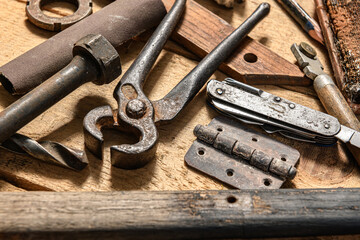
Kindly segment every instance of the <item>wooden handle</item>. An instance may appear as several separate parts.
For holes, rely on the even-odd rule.
[[[314,88],[317,93],[320,100],[328,113],[333,116],[337,118],[342,125],[349,127],[357,131],[360,131],[360,123],[359,121],[349,106],[347,102],[331,78],[327,75],[319,75],[314,81]],[[360,149],[356,148],[349,144],[347,144],[348,149],[351,151],[354,157],[360,166]]]
[[[44,192],[12,193],[0,193],[0,239],[16,239],[20,237],[27,239],[72,239],[76,238],[87,239],[187,239],[213,239],[306,236],[345,234],[360,234],[360,207],[359,203],[360,189],[327,189],[317,190],[311,189],[301,190],[288,189],[284,190],[255,190],[207,191],[191,191],[161,192],[145,191],[66,193]]]

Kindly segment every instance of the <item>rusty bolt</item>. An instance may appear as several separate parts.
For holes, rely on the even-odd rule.
[[[146,106],[142,101],[137,99],[132,99],[134,100],[129,101],[126,108],[126,111],[129,117],[137,119],[143,117],[146,111]]]
[[[88,35],[75,43],[73,50],[73,55],[84,55],[94,60],[98,63],[99,76],[92,82],[98,85],[107,84],[111,82],[118,77],[121,73],[121,69],[120,58],[117,52],[115,51],[113,46],[109,43],[107,39],[100,35]]]
[[[304,42],[301,42],[300,45],[300,51],[304,53],[307,57],[314,59],[315,59],[315,58],[317,54],[317,53],[313,47],[308,44]]]

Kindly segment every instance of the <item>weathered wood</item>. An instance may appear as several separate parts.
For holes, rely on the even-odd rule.
[[[297,66],[287,61],[261,44],[247,36],[242,42],[239,47],[229,59],[219,67],[220,70],[237,80],[252,84],[299,85],[311,85],[311,80],[305,77]],[[224,39],[236,29],[231,25],[194,1],[188,0],[187,7],[182,20],[172,37],[176,41],[181,44],[200,57],[204,57],[210,52]],[[162,0],[168,10],[170,9],[175,0]]]
[[[358,11],[360,10],[360,6],[357,1],[338,1],[334,2],[317,0],[315,1],[317,13],[324,37],[333,69],[337,85],[353,110],[356,114],[360,114],[359,67],[360,53],[359,55],[360,32],[358,25],[359,18]]]
[[[62,193],[42,192],[16,193],[4,193],[0,195],[0,232],[6,237],[12,234],[23,234],[28,237],[45,235],[52,238],[77,237],[88,234],[93,238],[114,237],[121,239],[143,239],[147,237],[154,239],[180,239],[189,238],[194,239],[223,238],[279,237],[350,234],[360,234],[360,189],[329,189],[327,190],[275,190],[249,191],[201,191],[169,192],[140,192],[136,191],[104,193]]]

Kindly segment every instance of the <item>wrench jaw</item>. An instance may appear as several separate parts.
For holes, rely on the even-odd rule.
[[[115,122],[114,118],[113,111],[110,106],[102,106],[94,109],[87,114],[84,119],[83,124],[84,135],[85,143],[86,148],[98,158],[103,160],[104,138],[101,129],[106,127],[111,128],[114,126]]]

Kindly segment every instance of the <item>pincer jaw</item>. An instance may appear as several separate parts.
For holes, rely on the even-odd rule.
[[[86,148],[98,158],[103,160],[104,142],[104,138],[101,130],[104,128],[120,129],[124,131],[129,127],[134,128],[139,131],[140,138],[139,142],[135,144],[129,144],[115,145],[110,147],[112,165],[124,169],[136,169],[144,166],[155,157],[158,137],[158,133],[155,125],[151,119],[146,119],[140,126],[132,125],[128,126],[125,122],[119,124],[122,125],[126,125],[126,129],[124,126],[119,126],[117,114],[117,111],[113,111],[110,106],[103,106],[94,109],[85,116],[83,124],[85,143]]]
[[[85,143],[85,147],[99,159],[103,160],[104,140],[103,135],[101,129],[106,126],[113,126],[115,122],[113,116],[113,112],[110,106],[102,106],[94,109],[87,114],[84,119],[83,124],[84,135]]]
[[[134,145],[128,145],[124,144],[122,145],[118,145],[110,147],[111,155],[111,159],[112,165],[119,168],[128,170],[132,170],[144,167],[148,163],[153,160],[156,153],[157,147],[157,141],[152,142],[154,143],[149,144],[146,148],[142,147],[138,148]],[[142,145],[140,141],[137,145]]]

